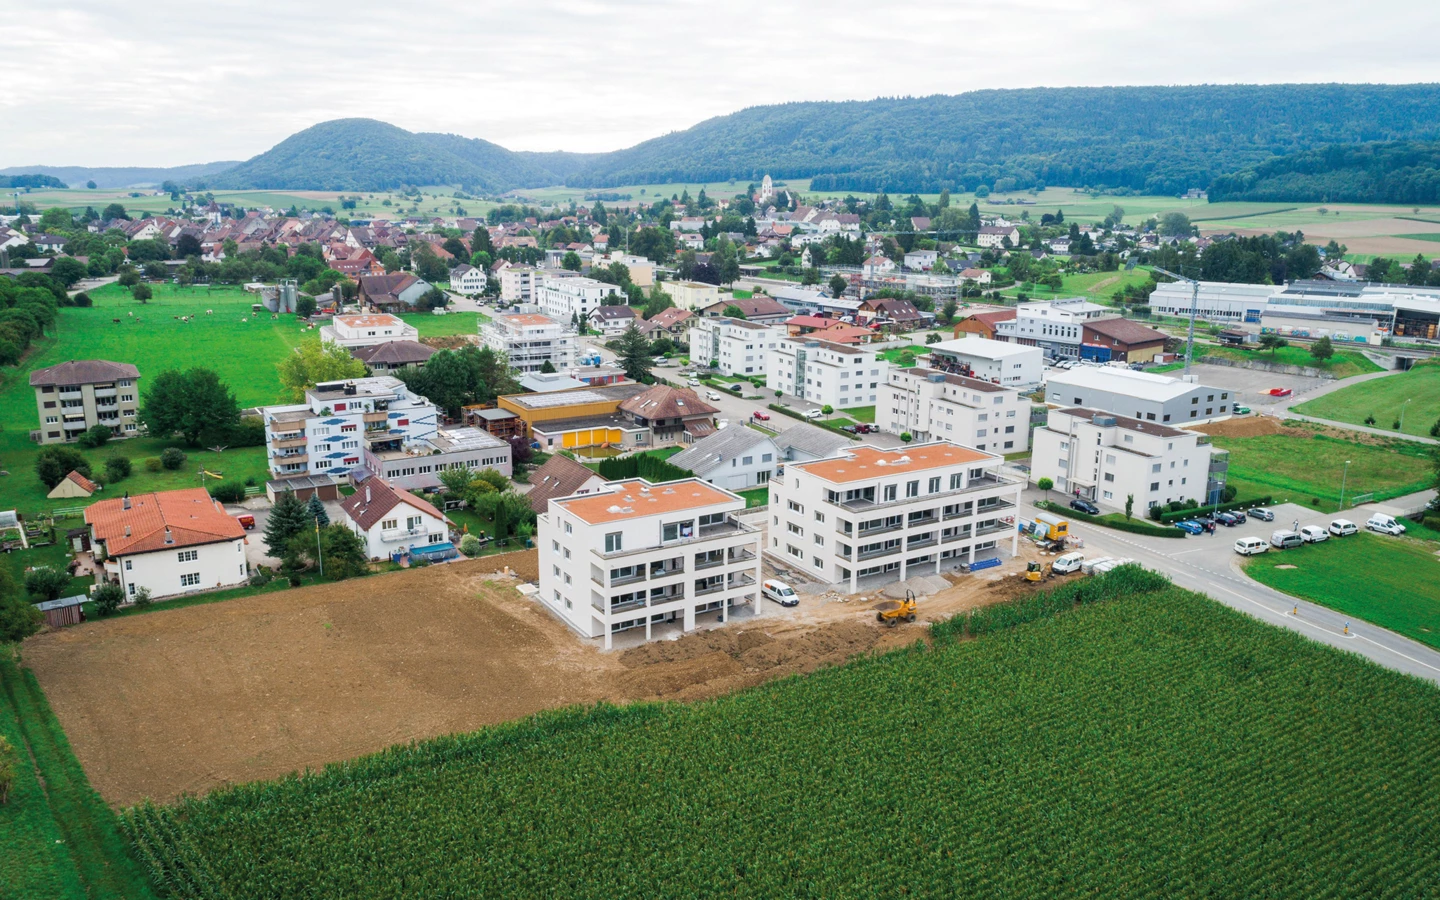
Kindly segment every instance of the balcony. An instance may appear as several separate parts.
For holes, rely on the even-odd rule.
[[[695,567],[696,570],[710,568],[724,564],[726,561],[723,555],[707,556],[697,556]]]
[[[278,435],[272,437],[271,447],[278,450],[283,450],[293,448],[303,448],[306,444],[306,438],[303,433],[298,435],[291,434],[282,438]]]
[[[973,534],[968,526],[962,530],[954,532],[950,534],[943,534],[941,538],[941,543],[949,543],[957,541],[969,539]]]
[[[859,553],[857,559],[861,561],[899,553],[902,549],[901,545],[898,541],[892,546],[872,549],[863,551]]]
[[[602,560],[610,560],[636,554],[652,552],[658,550],[672,550],[681,548],[698,541],[734,535],[757,533],[757,529],[743,524],[736,519],[730,519],[723,523],[700,527],[698,536],[691,538],[685,538],[637,547],[608,552],[594,548],[590,552]]]
[[[97,387],[94,391],[94,395],[97,399],[106,398],[115,399],[118,393],[116,388],[112,387]]]
[[[610,612],[620,612],[644,607],[648,603],[645,597],[638,598],[610,604]]]
[[[938,541],[934,532],[931,532],[924,535],[912,537],[906,543],[907,549],[911,549],[935,545]]]
[[[853,534],[839,532],[847,538],[852,538],[861,539],[877,535],[901,530],[904,526],[903,522],[869,528],[862,528]]]
[[[742,572],[743,573],[732,574],[726,586],[726,590],[750,586],[756,584],[756,579],[750,574]]]
[[[977,528],[974,533],[977,537],[984,535],[993,534],[1012,530],[1016,527],[1012,524],[1001,522],[997,522],[993,524]]]
[[[368,424],[373,423],[384,423],[388,421],[388,413],[381,411],[376,412],[365,412],[362,418],[364,422]]]
[[[981,489],[1016,485],[1014,481],[991,476],[972,479],[964,488],[910,497],[876,501],[863,499],[832,501],[827,502],[851,512],[861,512],[902,505],[931,501],[971,493]]]
[[[381,535],[382,541],[389,542],[408,540],[416,538],[428,538],[431,533],[426,527],[418,527],[412,528],[401,528],[382,530]]]
[[[637,572],[627,575],[616,577],[612,574],[610,582],[611,587],[632,584],[646,580],[647,575],[643,568]]]
[[[750,550],[742,548],[730,548],[726,563],[732,564],[756,559],[756,554]]]
[[[706,584],[702,586],[697,586],[695,593],[696,596],[700,596],[715,593],[725,589],[724,581],[718,580],[714,582]]]

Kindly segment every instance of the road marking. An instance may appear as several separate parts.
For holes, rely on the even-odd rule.
[[[1165,555],[1173,557],[1195,552],[1199,552],[1210,548],[1198,547],[1191,550],[1183,551],[1177,553],[1163,554]],[[1134,546],[1143,546],[1138,544]]]
[[[1412,662],[1434,671],[1440,672],[1440,668],[1421,661],[1392,648],[1387,647],[1361,635],[1356,634],[1355,636]]]

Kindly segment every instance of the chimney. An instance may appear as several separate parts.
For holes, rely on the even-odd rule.
[[[131,501],[127,492],[124,493],[122,500],[122,510],[131,510]]]
[[[165,544],[169,545],[174,543],[173,537],[169,526],[166,526],[165,531],[165,538],[164,540]]]
[[[365,491],[365,502],[367,507],[371,501],[371,497],[370,488],[367,483]]]
[[[124,526],[124,536],[128,538],[131,536],[131,530],[129,525]]]

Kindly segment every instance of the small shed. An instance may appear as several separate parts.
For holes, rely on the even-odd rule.
[[[64,498],[89,498],[98,490],[98,486],[88,478],[77,471],[71,470],[46,496],[51,499]]]
[[[271,503],[275,503],[280,495],[286,492],[293,492],[298,499],[307,502],[312,495],[318,495],[322,501],[333,501],[339,499],[339,485],[332,476],[323,473],[270,480],[266,484],[266,494]]]
[[[83,595],[78,595],[47,601],[37,604],[37,608],[42,612],[47,625],[53,628],[57,628],[69,625],[79,624],[83,619],[82,605],[88,598]]]

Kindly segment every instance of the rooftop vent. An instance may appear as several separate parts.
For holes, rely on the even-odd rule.
[[[612,505],[607,508],[607,512],[613,514],[625,512],[623,508],[617,505]]]
[[[1092,424],[1098,427],[1112,427],[1117,424],[1114,416],[1102,414],[1095,414],[1092,418]]]
[[[128,538],[131,536],[131,528],[127,524],[124,528],[124,536]]]

